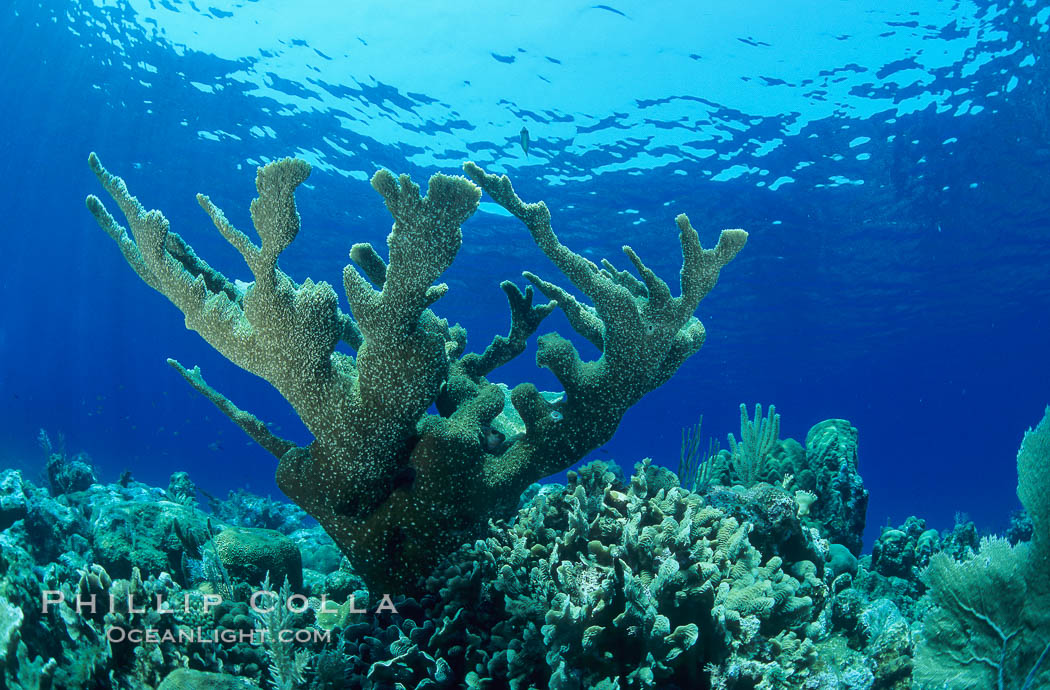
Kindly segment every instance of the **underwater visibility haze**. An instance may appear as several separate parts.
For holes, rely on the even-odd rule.
[[[323,0],[8,0],[0,10],[5,231],[0,358],[0,688],[759,688],[1031,690],[1050,687],[1050,9],[1042,0],[755,2],[739,6],[676,2],[482,4],[331,2]]]

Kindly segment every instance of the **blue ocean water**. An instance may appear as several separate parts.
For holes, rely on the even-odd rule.
[[[338,283],[352,243],[382,244],[392,222],[367,180],[381,166],[423,182],[433,172],[455,173],[464,159],[510,176],[523,199],[547,201],[560,239],[577,251],[627,267],[619,247],[630,243],[659,274],[672,279],[681,265],[673,216],[687,212],[709,247],[722,227],[745,227],[751,239],[698,311],[708,330],[707,344],[672,380],[631,409],[611,442],[592,455],[629,466],[646,455],[671,468],[677,464],[681,429],[703,414],[705,434],[738,433],[738,404],[773,403],[784,418],[781,436],[803,439],[809,426],[829,417],[848,418],[860,431],[860,471],[871,494],[868,534],[914,513],[945,529],[964,511],[984,530],[1001,530],[1017,505],[1015,456],[1022,435],[1050,402],[1050,114],[1047,33],[1050,8],[1041,2],[835,2],[755,2],[745,9],[664,2],[602,4],[539,2],[520,7],[291,1],[8,0],[0,11],[4,230],[0,235],[5,300],[0,331],[0,442],[5,466],[40,472],[39,428],[89,454],[109,482],[123,470],[161,486],[173,470],[185,470],[216,495],[240,486],[275,495],[274,461],[181,380],[164,358],[200,365],[211,384],[297,442],[309,438],[296,416],[269,385],[228,363],[183,324],[181,314],[160,295],[144,287],[84,208],[83,198],[100,190],[85,161],[94,150],[148,208],[159,208],[200,254],[231,277],[250,274],[194,201],[198,191],[209,195],[239,227],[247,228],[255,166],[291,154],[308,160],[315,170],[297,197],[304,229],[280,263],[291,276]],[[464,247],[445,279],[451,288],[435,311],[466,327],[477,350],[510,324],[499,282],[529,270],[551,279],[560,277],[520,225],[487,199],[464,229]],[[554,377],[533,365],[534,348],[498,373],[500,379],[557,389]],[[571,333],[563,317],[555,313],[540,330]],[[531,138],[527,157],[518,140],[523,125]]]

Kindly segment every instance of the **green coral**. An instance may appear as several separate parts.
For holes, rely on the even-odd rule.
[[[710,486],[714,465],[713,461],[719,451],[718,441],[713,438],[709,439],[705,450],[702,446],[701,435],[703,415],[696,424],[682,429],[679,464],[676,473],[683,488],[691,491],[702,493]]]
[[[223,674],[181,668],[173,671],[165,677],[162,683],[158,686],[157,690],[258,690],[259,686],[242,679]]]
[[[728,437],[733,467],[742,484],[747,488],[759,481],[767,457],[777,445],[779,439],[780,423],[780,415],[776,414],[775,406],[770,405],[767,417],[763,417],[762,404],[756,404],[754,419],[749,419],[746,405],[740,404],[741,440],[739,444],[731,432]]]
[[[984,539],[976,556],[960,562],[943,553],[934,554],[923,576],[933,606],[923,622],[923,640],[918,649],[915,676],[929,688],[1027,690],[1050,685],[1050,664],[1046,663],[1050,650],[1050,584],[1047,579],[1047,552],[1050,547],[1050,407],[1039,425],[1026,433],[1017,457],[1018,495],[1031,517],[1035,527],[1031,544],[1011,545],[1001,538]]]
[[[278,258],[300,231],[293,191],[309,176],[309,164],[288,158],[259,168],[251,214],[260,244],[235,228],[205,195],[197,198],[222,236],[242,254],[255,279],[244,291],[197,256],[159,211],[147,211],[92,153],[89,165],[129,222],[130,232],[117,222],[94,195],[86,205],[143,281],[169,298],[185,315],[186,324],[231,361],[270,382],[293,406],[315,439],[303,448],[272,434],[264,423],[206,384],[199,370],[168,360],[188,381],[279,460],[276,481],[283,491],[321,523],[373,589],[401,592],[413,586],[443,554],[482,534],[489,519],[511,514],[522,491],[538,479],[568,467],[611,437],[627,409],[670,377],[705,341],[704,327],[692,314],[748,237],[743,230],[724,230],[715,249],[704,249],[685,215],[676,218],[682,247],[681,296],[675,297],[629,246],[623,249],[641,279],[603,263],[603,269],[558,242],[545,204],[520,201],[507,178],[489,175],[470,162],[463,167],[472,180],[434,174],[424,198],[408,176],[379,171],[371,180],[394,219],[386,262],[368,245],[354,245],[342,282],[353,316],[341,312],[335,292],[327,282],[296,282],[277,267]],[[504,282],[513,320],[509,335],[497,337],[482,354],[465,354],[466,333],[434,315],[430,308],[449,288],[435,282],[451,263],[461,245],[460,225],[478,208],[480,187],[525,224],[536,243],[592,305],[584,304],[559,286],[526,272],[525,277],[553,302],[533,306],[531,293]],[[492,443],[491,424],[505,408],[504,390],[484,377],[523,351],[525,341],[557,304],[574,329],[602,352],[598,361],[584,362],[570,342],[554,333],[539,338],[537,363],[553,371],[566,393],[554,403],[529,383],[516,386],[509,396],[524,430],[504,443]],[[335,350],[340,341],[356,351],[356,357]],[[433,403],[440,414],[426,413]]]
[[[503,678],[511,688],[617,688],[710,687],[717,676],[727,688],[753,687],[776,676],[792,681],[784,687],[802,687],[816,656],[816,648],[803,632],[820,610],[827,591],[811,562],[791,563],[792,576],[779,556],[765,560],[749,541],[751,527],[704,503],[702,497],[679,488],[672,472],[641,462],[628,484],[615,469],[597,461],[570,475],[567,488],[541,493],[520,512],[512,525],[493,527],[490,538],[460,549],[428,581],[428,590],[440,592],[438,608],[426,615],[438,625],[432,635],[414,634],[405,651],[448,664],[452,674],[482,688]],[[422,677],[405,662],[399,662],[406,678],[421,683]]]
[[[133,567],[138,566],[143,571],[152,573],[169,572],[182,579],[185,544],[178,532],[204,532],[208,523],[207,515],[193,506],[170,502],[132,501],[121,503],[113,503],[102,507],[92,526],[97,561],[115,577],[129,577]]]
[[[711,466],[704,468],[710,485],[754,487],[769,484],[791,489],[797,500],[799,515],[806,526],[817,528],[823,537],[846,546],[855,556],[861,553],[868,500],[868,492],[858,471],[858,432],[848,421],[840,419],[825,420],[813,426],[806,435],[805,446],[792,439],[779,440],[779,416],[771,405],[767,417],[762,417],[761,406],[756,405],[755,420],[749,418],[746,407],[741,405],[741,442],[729,435],[731,450],[718,452],[707,461]]]
[[[295,592],[301,590],[303,581],[302,560],[299,548],[290,538],[275,530],[257,528],[229,527],[214,537],[214,548],[219,560],[233,578],[251,584],[262,581],[268,574],[274,583],[283,583],[287,580]]]
[[[1050,565],[1050,407],[1048,407],[1043,418],[1035,428],[1027,430],[1017,457],[1018,484],[1017,493],[1033,524],[1033,534],[1031,543],[1030,566],[1033,572],[1046,574]],[[1045,577],[1036,581],[1050,588]]]
[[[1045,596],[1041,599],[1030,589],[1028,576],[1029,547],[1025,545],[1010,546],[1004,539],[992,538],[984,541],[975,557],[958,563],[942,552],[934,555],[924,575],[933,607],[923,622],[924,640],[917,650],[916,677],[930,688],[948,687],[961,690],[995,688],[1002,690],[1042,687],[1050,680],[1050,674],[1040,666],[1050,644],[1050,615]]]
[[[287,580],[277,592],[272,590],[270,578],[268,574],[263,581],[260,590],[263,594],[258,605],[253,608],[256,629],[260,634],[261,644],[265,649],[270,662],[269,671],[274,690],[294,690],[304,684],[304,673],[309,660],[309,652],[304,649],[294,649],[294,644],[281,638],[281,632],[297,627],[301,622],[291,611],[288,603],[293,592]]]

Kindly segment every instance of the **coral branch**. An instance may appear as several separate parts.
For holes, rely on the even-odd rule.
[[[176,360],[168,358],[168,364],[175,368],[192,387],[203,395],[261,446],[279,459],[285,455],[288,451],[296,447],[294,443],[281,438],[269,431],[266,424],[253,415],[240,409],[227,398],[205,382],[198,367],[188,370]]]
[[[562,409],[552,410],[546,422],[538,412],[547,404],[533,387],[515,389],[514,403],[527,426],[526,438],[509,452],[529,454],[530,459],[519,458],[515,465],[526,472],[538,465],[541,472],[563,469],[564,458],[583,454],[609,440],[624,412],[645,394],[665,382],[689,356],[698,351],[704,340],[703,325],[692,315],[701,298],[712,288],[722,266],[729,262],[745,244],[747,235],[743,230],[724,230],[715,249],[702,250],[696,233],[682,215],[678,222],[683,251],[683,297],[672,297],[666,283],[652,272],[629,246],[623,250],[639,272],[641,280],[625,278],[606,262],[604,271],[560,242],[552,229],[550,212],[543,202],[526,204],[517,196],[507,176],[494,176],[470,162],[464,164],[464,171],[498,203],[524,223],[539,247],[572,283],[593,301],[594,309],[582,304],[563,289],[529,274],[525,275],[546,295],[558,302],[576,331],[598,346],[602,353],[598,361],[584,362],[572,344],[560,337],[545,336],[539,340],[537,363],[550,369],[566,389],[566,399]]]
[[[527,340],[536,330],[543,319],[551,313],[556,305],[555,300],[542,305],[533,305],[533,289],[529,285],[523,294],[511,281],[503,281],[500,286],[508,298],[512,320],[511,330],[507,336],[497,335],[481,356],[473,353],[462,357],[462,363],[468,374],[474,377],[486,376],[524,351]]]

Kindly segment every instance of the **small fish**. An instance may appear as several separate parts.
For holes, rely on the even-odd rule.
[[[530,138],[527,128],[523,126],[520,132],[520,144],[527,158],[528,157]]]

